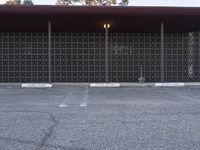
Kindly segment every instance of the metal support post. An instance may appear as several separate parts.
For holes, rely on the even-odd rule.
[[[51,77],[51,23],[49,20],[48,25],[48,57],[49,63],[48,61],[49,65],[49,83],[51,83],[52,82]]]
[[[198,82],[200,82],[200,30],[199,28],[198,37]]]
[[[162,21],[161,26],[161,81],[163,84],[164,80],[164,24]]]
[[[106,54],[105,52],[106,56],[106,83],[108,83],[108,28],[105,28],[105,48]]]

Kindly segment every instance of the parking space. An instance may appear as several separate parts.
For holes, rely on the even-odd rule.
[[[176,149],[186,150],[191,149],[199,149],[200,145],[200,87],[165,88],[145,87],[98,88],[82,87],[50,88],[42,89],[31,89],[13,88],[0,87],[0,149],[7,150],[98,150],[122,150],[161,149],[167,150]]]

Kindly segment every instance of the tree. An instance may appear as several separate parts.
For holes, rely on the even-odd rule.
[[[33,5],[33,4],[32,0],[24,0],[22,4],[23,5]]]
[[[56,5],[73,5],[77,2],[81,2],[81,0],[57,0]]]
[[[8,5],[33,5],[33,4],[32,0],[24,0],[22,4],[21,1],[22,0],[7,0],[5,4]]]
[[[123,0],[118,4],[121,6],[127,6],[129,2],[128,0]]]
[[[129,2],[129,0],[119,0],[121,1],[117,3],[117,0],[57,0],[57,3],[55,4],[60,5],[78,5],[76,4],[80,5],[81,3],[81,5],[98,6],[127,6]]]
[[[21,5],[21,0],[15,0],[16,5]]]
[[[21,5],[21,0],[7,0],[5,4],[8,5]]]
[[[10,0],[7,0],[5,3],[5,5],[14,5],[14,2]]]

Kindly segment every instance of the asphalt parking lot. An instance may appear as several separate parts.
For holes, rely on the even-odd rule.
[[[28,89],[0,87],[0,150],[199,150],[200,144],[200,87],[165,88],[145,87],[100,88],[78,87],[55,88],[39,89]]]

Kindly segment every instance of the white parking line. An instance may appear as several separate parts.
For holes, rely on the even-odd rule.
[[[87,103],[83,103],[79,106],[84,107],[88,106],[87,105]]]
[[[175,90],[169,89],[170,92],[175,94],[177,96],[184,99],[194,101],[199,103],[200,101],[199,102],[198,98],[196,98],[192,96],[188,96],[187,93],[185,96],[185,92],[181,91],[177,91]]]
[[[64,104],[60,104],[59,107],[66,107],[68,105]]]
[[[59,104],[59,107],[67,107],[67,102],[72,95],[72,90],[63,101],[63,102]]]
[[[86,107],[87,106],[88,92],[88,88],[87,86],[84,93],[84,97],[82,103],[79,105],[82,107]]]

